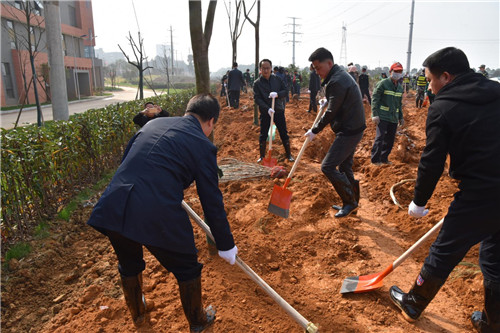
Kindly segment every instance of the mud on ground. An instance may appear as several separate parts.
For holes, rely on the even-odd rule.
[[[473,329],[468,319],[472,311],[482,309],[482,277],[477,263],[478,247],[473,248],[461,264],[453,272],[444,286],[416,324],[407,324],[389,299],[388,288],[395,283],[406,291],[410,288],[423,262],[431,242],[427,244],[385,279],[382,289],[368,293],[340,295],[343,278],[380,272],[408,248],[445,214],[458,185],[444,173],[428,206],[430,214],[418,221],[393,204],[389,194],[391,186],[403,179],[415,178],[420,155],[425,143],[425,123],[427,108],[415,109],[413,96],[404,96],[406,126],[399,130],[391,157],[392,165],[375,166],[370,163],[370,152],[375,134],[375,127],[370,121],[369,106],[365,104],[368,127],[356,151],[354,168],[356,176],[362,184],[359,214],[336,220],[331,205],[341,201],[320,170],[321,161],[335,137],[329,128],[320,133],[307,149],[289,188],[293,193],[289,219],[284,219],[271,214],[266,210],[274,183],[269,177],[220,183],[221,189],[240,257],[275,290],[307,319],[317,324],[321,332],[468,332]],[[14,261],[2,275],[2,331],[8,332],[136,332],[129,316],[119,284],[116,259],[108,240],[85,224],[92,210],[92,204],[79,208],[69,222],[55,220],[51,223],[52,237],[32,243],[34,252],[19,262]],[[217,310],[216,323],[206,332],[302,332],[301,328],[266,294],[236,266],[231,266],[218,257],[209,255],[203,231],[193,223],[200,261],[205,265],[202,274],[205,305],[212,304]],[[187,322],[183,313],[175,279],[145,250],[147,267],[144,273],[145,295],[150,307],[149,322],[137,332],[187,332]],[[243,93],[239,110],[224,108],[215,131],[215,143],[219,148],[218,159],[230,157],[253,163],[258,157],[258,140],[259,128],[253,125],[253,104],[249,97]],[[298,153],[304,140],[303,135],[313,122],[315,115],[307,113],[308,95],[287,105],[286,115],[293,156]],[[412,197],[413,183],[408,183],[396,189],[395,194],[402,205],[408,205]],[[201,215],[201,208],[194,187],[185,192],[186,201]],[[284,160],[284,151],[278,136],[273,156],[290,171],[292,164]]]

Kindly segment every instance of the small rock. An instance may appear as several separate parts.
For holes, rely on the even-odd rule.
[[[158,321],[157,319],[154,318],[150,319],[151,326],[152,325],[156,325]]]
[[[81,310],[79,308],[73,307],[75,308],[72,308],[69,310],[72,315],[74,315],[78,314]]]
[[[67,284],[68,283],[78,278],[79,276],[77,271],[74,271],[72,272],[67,276],[66,277],[64,280]]]
[[[55,315],[59,313],[62,307],[60,304],[57,304],[53,306],[52,309],[52,314]]]

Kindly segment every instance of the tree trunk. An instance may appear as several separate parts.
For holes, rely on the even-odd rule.
[[[34,91],[36,105],[37,107],[37,123],[38,127],[42,127],[42,112],[39,100],[38,92],[37,87],[36,72],[34,62],[34,58],[32,54],[30,52],[30,58],[32,73],[32,79]]]
[[[139,69],[139,81],[140,99],[141,101],[144,97],[143,88],[144,85],[143,82],[143,78],[144,76],[142,66],[140,66]]]

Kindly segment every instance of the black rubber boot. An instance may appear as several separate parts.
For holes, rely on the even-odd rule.
[[[291,154],[290,145],[289,141],[285,141],[287,142],[283,142],[283,144],[285,151],[286,156],[288,160],[288,161],[293,162],[295,161]]]
[[[350,182],[343,173],[342,176],[337,178],[332,181],[333,186],[341,198],[343,203],[342,208],[334,216],[338,218],[347,216],[354,212],[358,208],[358,203],[356,202],[354,192]]]
[[[259,147],[260,157],[257,161],[257,163],[263,162],[261,161],[265,158],[266,148],[266,142],[259,142]]]
[[[422,268],[422,269],[412,288],[408,293],[404,293],[401,289],[396,286],[392,286],[390,289],[390,297],[394,304],[401,310],[404,317],[407,321],[412,322],[416,321],[427,306],[430,303],[446,280],[431,275]]]
[[[472,324],[475,329],[479,332],[484,333],[489,333],[500,332],[500,284],[485,280],[484,284],[485,306],[483,311],[476,311],[472,314],[471,319]]]
[[[201,332],[212,324],[215,319],[215,310],[210,306],[204,309],[202,305],[201,280],[201,275],[200,277],[187,281],[180,281],[178,282],[181,300],[184,312],[190,326],[190,332]]]
[[[142,292],[142,272],[136,276],[128,277],[121,275],[122,288],[124,293],[125,300],[131,314],[133,321],[136,326],[139,326],[143,324],[145,320],[146,304],[144,296]]]
[[[353,180],[351,183],[353,192],[354,192],[355,199],[358,204],[358,208],[359,207],[360,193],[360,188],[359,181],[357,180]],[[338,211],[342,210],[342,206],[336,205],[332,205],[332,208]],[[353,214],[357,214],[357,210],[356,210],[351,213]]]

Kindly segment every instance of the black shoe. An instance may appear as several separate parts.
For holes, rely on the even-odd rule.
[[[204,309],[202,305],[201,282],[201,275],[200,277],[187,281],[178,281],[181,301],[185,315],[190,325],[190,332],[200,332],[212,325],[215,319],[215,310],[210,306]]]
[[[355,214],[358,207],[358,205],[357,204],[353,205],[344,205],[334,216],[337,218],[345,217],[351,214],[351,213]]]
[[[354,212],[357,209],[358,205],[357,201],[355,200],[355,196],[353,188],[350,182],[346,176],[343,173],[341,176],[334,179],[330,179],[336,191],[340,197],[342,201],[343,205],[341,209],[334,216],[338,218],[347,216]]]
[[[404,317],[407,321],[412,322],[416,321],[437,293],[445,281],[445,279],[438,278],[429,274],[422,268],[420,273],[412,288],[408,293],[404,293],[401,289],[396,286],[392,286],[390,289],[390,297],[393,303],[401,310]]]
[[[485,306],[483,311],[476,311],[472,314],[471,318],[471,322],[473,326],[478,332],[485,333],[489,333],[500,332],[500,284],[485,280],[484,283]]]
[[[133,321],[136,326],[139,326],[143,324],[145,320],[146,304],[144,296],[142,292],[142,272],[136,276],[128,277],[121,275],[122,288],[124,293],[125,300],[128,308],[131,314]]]
[[[288,161],[293,162],[296,160],[292,157],[290,149],[290,145],[289,141],[285,141],[287,142],[283,142],[283,145],[285,149],[286,159],[287,157]]]
[[[263,162],[261,161],[265,158],[266,148],[266,142],[259,142],[259,149],[260,157],[257,161],[257,163]]]
[[[332,208],[338,211],[342,210],[343,208],[342,206],[336,205],[332,205]],[[356,215],[358,211],[356,208],[355,210],[350,213],[351,214]]]

